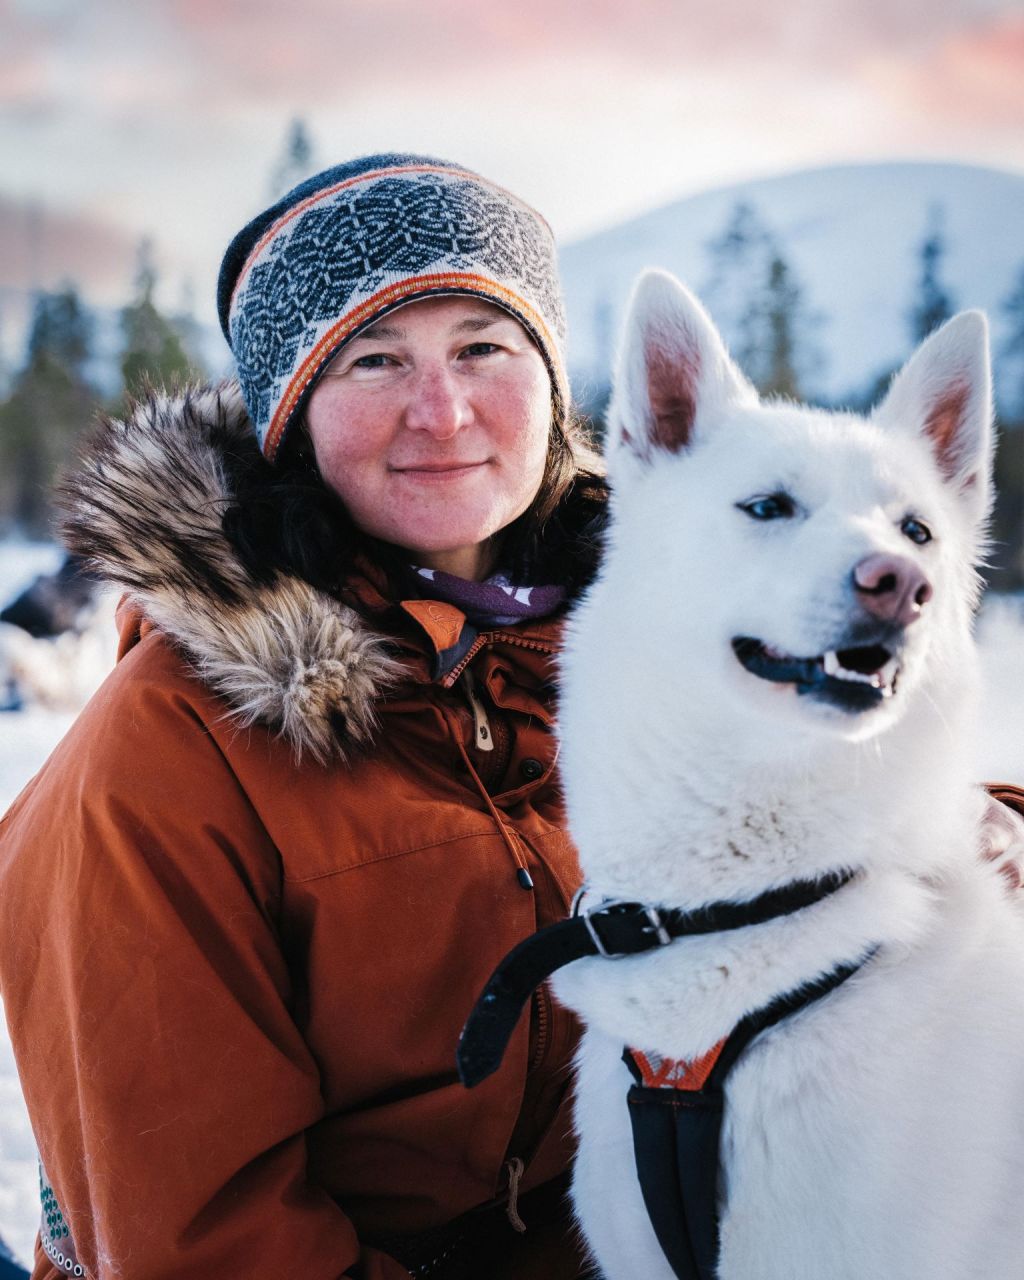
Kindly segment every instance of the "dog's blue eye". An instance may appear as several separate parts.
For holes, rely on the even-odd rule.
[[[927,525],[913,517],[908,517],[901,523],[901,530],[910,540],[919,545],[923,545],[931,541],[933,536]]]
[[[741,510],[752,518],[761,521],[766,521],[791,517],[795,514],[795,504],[792,498],[784,493],[774,493],[737,504]]]

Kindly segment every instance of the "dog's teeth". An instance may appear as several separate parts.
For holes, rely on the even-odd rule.
[[[883,667],[878,674],[880,679],[880,686],[883,696],[887,698],[894,696],[895,682],[899,669],[897,658],[891,658]]]
[[[854,670],[844,667],[839,659],[837,651],[829,651],[822,655],[822,666],[827,676],[847,682],[865,684],[881,692],[884,697],[892,696],[895,678],[899,669],[896,658],[890,658],[884,666],[873,672],[867,673]]]

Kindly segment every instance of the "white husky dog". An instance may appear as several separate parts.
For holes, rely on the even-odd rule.
[[[583,1232],[607,1280],[666,1280],[674,1274],[656,1240],[639,1188],[625,1097],[631,1082],[622,1047],[682,1060],[697,1060],[753,1011],[844,963],[869,958],[845,984],[753,1040],[727,1078],[719,1182],[720,1280],[1020,1280],[1024,1267],[1024,921],[996,873],[976,855],[982,794],[969,775],[976,664],[971,635],[978,561],[990,502],[991,398],[985,317],[960,314],[921,345],[870,418],[758,400],[699,303],[672,277],[653,271],[640,279],[631,305],[610,416],[609,464],[615,500],[603,571],[570,625],[561,713],[565,793],[590,895],[681,908],[752,899],[788,883],[850,869],[851,881],[816,904],[765,924],[676,941],[640,957],[578,960],[555,979],[555,993],[586,1022],[578,1063],[579,1155],[572,1192]]]

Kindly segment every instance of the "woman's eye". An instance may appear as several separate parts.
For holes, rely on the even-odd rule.
[[[375,353],[363,356],[354,361],[352,367],[359,368],[382,368],[392,361],[392,357],[384,353]]]
[[[495,352],[499,349],[496,343],[482,342],[471,344],[462,351],[462,356],[485,356]]]
[[[933,536],[929,527],[921,521],[913,517],[906,517],[901,524],[901,531],[912,541],[918,545],[923,545],[931,541]]]
[[[787,494],[781,492],[768,495],[756,497],[738,504],[739,509],[752,518],[759,521],[767,521],[792,517],[795,513],[796,505],[793,499]]]

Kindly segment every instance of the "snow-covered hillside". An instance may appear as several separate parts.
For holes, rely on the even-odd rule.
[[[943,209],[947,252],[941,271],[956,308],[982,307],[992,318],[998,384],[1005,398],[1011,397],[1010,368],[1002,368],[997,355],[1008,328],[999,307],[1024,266],[1024,175],[954,164],[906,163],[824,168],[735,185],[688,198],[566,247],[561,256],[569,319],[569,356],[577,395],[606,380],[614,344],[632,281],[643,268],[654,265],[670,270],[700,294],[709,278],[708,242],[722,234],[737,203],[750,203],[773,233],[806,292],[809,305],[827,318],[818,336],[827,360],[812,391],[836,399],[863,388],[878,373],[903,360],[910,346],[907,318],[919,269],[918,252],[934,206]]]

